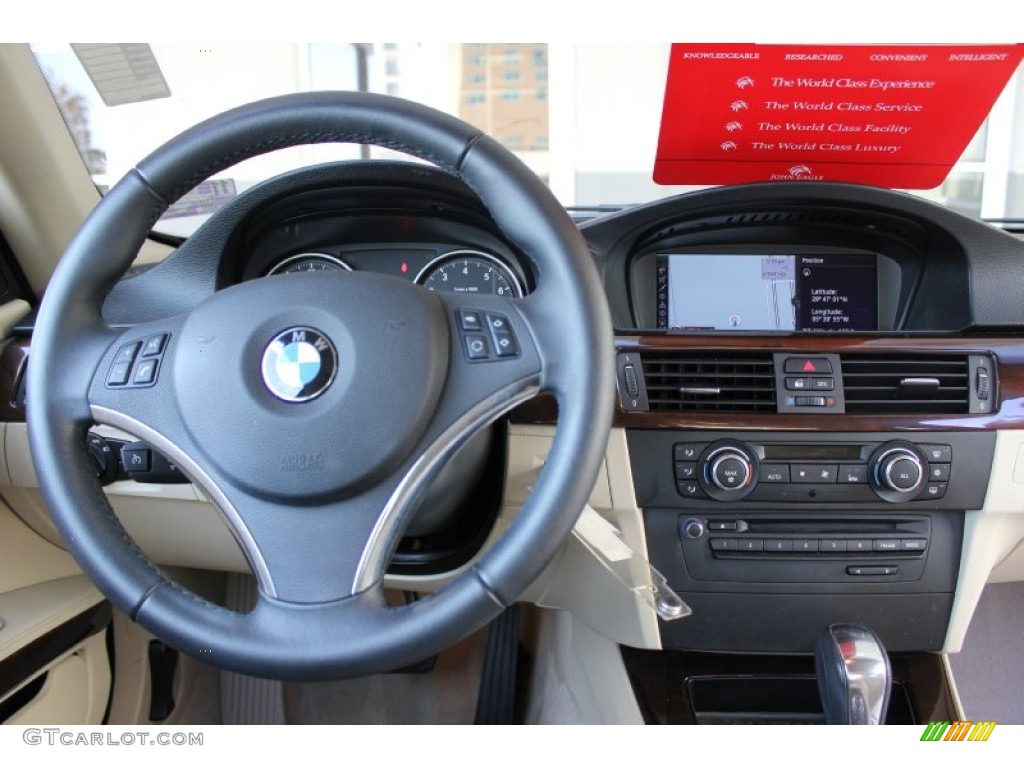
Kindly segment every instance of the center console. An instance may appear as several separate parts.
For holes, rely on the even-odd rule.
[[[983,506],[995,440],[991,432],[813,433],[730,432],[727,440],[718,432],[633,429],[627,434],[638,504],[644,511],[649,555],[653,564],[695,612],[690,618],[662,624],[662,643],[668,649],[772,653],[809,653],[821,627],[848,621],[869,625],[893,651],[939,650],[943,646],[957,580],[965,511]]]

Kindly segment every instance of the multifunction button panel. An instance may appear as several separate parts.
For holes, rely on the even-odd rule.
[[[903,440],[860,444],[752,444],[731,440],[720,440],[709,443],[683,442],[672,446],[672,463],[677,492],[680,496],[729,502],[747,499],[769,501],[885,501],[894,503],[944,498],[952,475],[953,450],[950,444],[915,443]]]
[[[106,386],[112,388],[135,387],[147,387],[155,384],[163,356],[168,344],[169,334],[163,333],[121,345],[107,373]]]
[[[519,349],[517,340],[508,318],[502,314],[471,309],[460,309],[457,313],[457,321],[461,342],[465,356],[470,362],[478,362],[519,357]]]

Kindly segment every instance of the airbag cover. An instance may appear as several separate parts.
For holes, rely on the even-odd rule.
[[[376,275],[320,273],[279,275],[235,286],[214,294],[190,314],[173,349],[174,389],[185,425],[207,460],[248,492],[267,498],[310,500],[357,494],[394,470],[417,443],[438,401],[447,370],[448,332],[443,306],[437,297],[405,281]],[[337,354],[337,369],[329,386],[314,399],[291,403],[274,394],[264,379],[263,364],[267,348],[283,332],[293,328],[310,328],[329,340]],[[323,365],[333,364],[325,354]]]

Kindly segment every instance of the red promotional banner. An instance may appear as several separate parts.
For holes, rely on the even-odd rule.
[[[807,46],[735,44],[673,44],[653,178],[658,184],[722,184],[758,181],[814,180],[854,182],[897,188],[929,189],[940,185],[982,123],[1024,56],[1024,44],[1009,45]]]

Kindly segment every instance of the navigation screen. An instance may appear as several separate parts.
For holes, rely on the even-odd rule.
[[[657,328],[686,330],[732,330],[821,332],[877,330],[877,290],[876,257],[872,255],[778,255],[670,253],[657,255]]]

